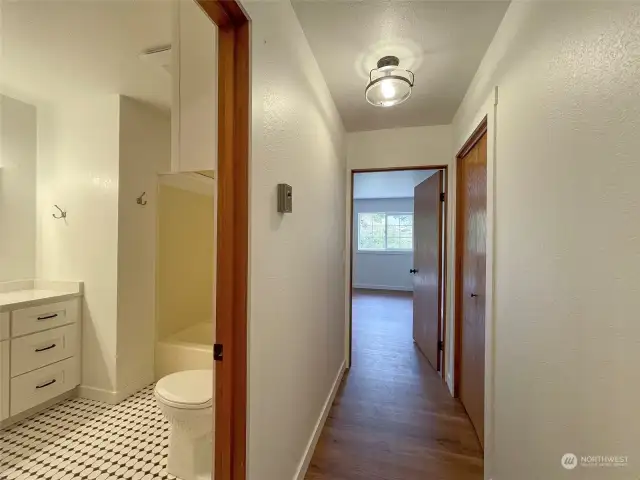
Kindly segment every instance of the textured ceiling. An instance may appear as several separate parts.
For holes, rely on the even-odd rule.
[[[404,1],[350,0],[294,0],[294,8],[340,113],[347,131],[356,131],[413,126],[450,124],[459,105],[508,7],[508,1],[459,1],[455,0],[443,1],[415,0]],[[389,108],[373,107],[365,101],[364,92],[369,72],[383,55],[394,55],[400,57],[400,66],[414,71],[416,79],[412,97],[403,104]]]
[[[106,94],[119,93],[166,108],[171,106],[171,75],[158,66],[143,62],[137,56],[146,49],[171,42],[172,4],[167,0],[140,1],[136,0],[27,0],[22,1],[2,1],[2,23],[1,28],[2,54],[0,58],[0,90],[5,94],[31,103],[61,101],[66,97],[84,94]]]

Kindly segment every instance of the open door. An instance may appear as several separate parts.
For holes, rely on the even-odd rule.
[[[414,268],[410,271],[414,274],[413,281],[414,310],[413,333],[414,341],[431,364],[438,372],[441,368],[440,341],[441,335],[442,261],[442,233],[443,217],[442,213],[443,171],[438,171],[415,187],[414,192]]]

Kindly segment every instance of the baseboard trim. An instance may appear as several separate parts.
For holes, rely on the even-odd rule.
[[[41,412],[52,407],[58,403],[77,396],[77,389],[74,388],[43,403],[31,408],[12,417],[10,417],[0,422],[0,429],[4,429]]]
[[[299,465],[296,475],[294,476],[294,480],[303,480],[306,474],[319,439],[339,388],[345,371],[345,360],[341,365],[331,390],[327,398],[319,418],[317,422],[313,433],[309,441],[304,455]]]
[[[112,405],[116,405],[131,396],[145,388],[153,383],[153,381],[145,382],[145,385],[141,387],[133,389],[129,388],[127,390],[113,391],[81,385],[78,388],[78,397],[100,402]]]
[[[397,286],[373,285],[355,284],[353,286],[354,289],[378,290],[397,291],[401,291],[412,292],[413,290],[411,287]]]
[[[78,395],[79,397],[112,405],[116,405],[123,400],[122,395],[115,391],[111,391],[94,387],[84,386],[86,385],[80,385],[78,388]]]

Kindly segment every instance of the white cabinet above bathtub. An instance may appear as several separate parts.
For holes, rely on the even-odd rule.
[[[0,422],[7,424],[15,420],[15,416],[36,411],[39,407],[74,388],[80,383],[80,348],[82,283],[27,281],[0,283]]]
[[[217,114],[218,30],[198,4],[191,0],[175,0],[174,21],[172,39],[172,66],[173,84],[172,107],[172,172],[212,171],[216,169],[217,147]]]

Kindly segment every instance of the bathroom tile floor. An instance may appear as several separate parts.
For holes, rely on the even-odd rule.
[[[88,479],[109,480],[132,479],[176,479],[166,472],[170,426],[156,405],[153,393],[153,386],[150,386],[117,405],[109,405],[84,399],[70,399],[0,432],[0,480],[49,479],[53,480]]]

